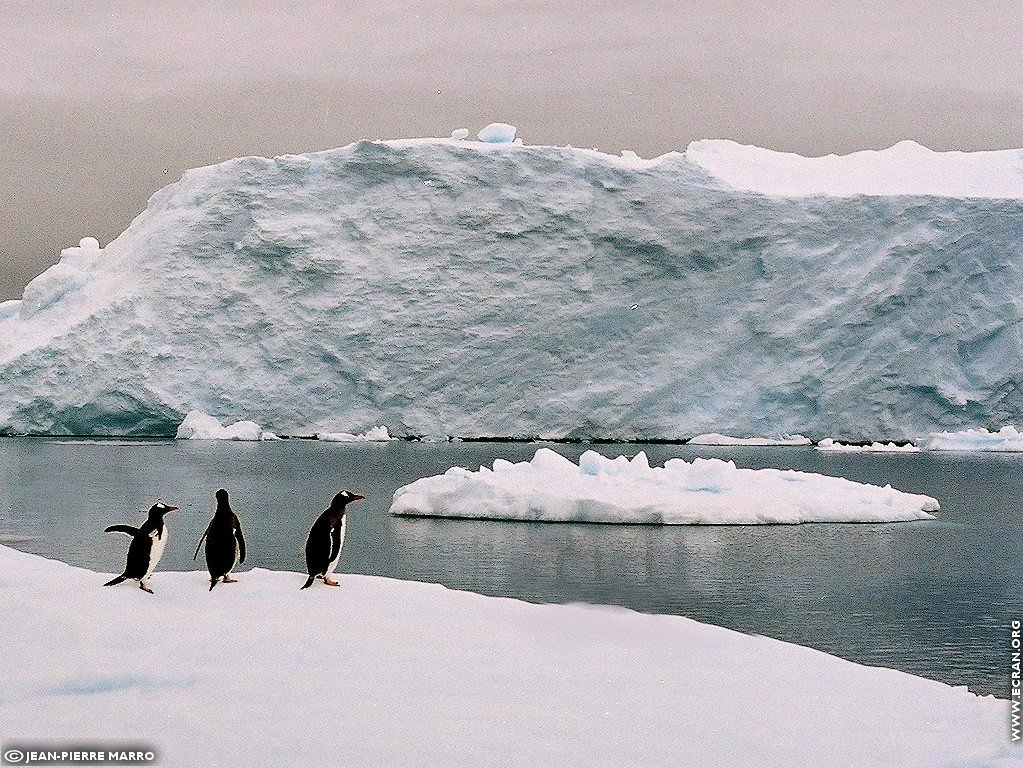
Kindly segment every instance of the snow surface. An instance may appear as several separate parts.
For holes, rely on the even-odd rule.
[[[1023,451],[1023,436],[1014,426],[1008,425],[1001,428],[998,432],[992,433],[985,429],[973,429],[956,432],[948,432],[932,433],[924,444],[925,450],[942,451],[983,451],[1016,452]]]
[[[513,463],[497,458],[492,470],[482,466],[476,473],[456,466],[441,475],[419,479],[394,491],[391,514],[543,521],[672,524],[790,524],[812,522],[888,522],[931,519],[940,506],[934,498],[812,473],[772,469],[738,469],[732,461],[696,458],[692,463],[677,458],[668,460],[663,468],[651,468],[643,451],[630,460],[623,455],[611,460],[591,450],[582,455],[578,465],[549,449],[541,447],[530,462]]]
[[[898,444],[892,442],[886,443],[875,442],[863,445],[842,443],[831,438],[826,438],[817,443],[816,449],[826,451],[859,452],[920,452],[920,448],[912,443]]]
[[[779,438],[763,438],[759,437],[749,438],[739,438],[713,433],[709,433],[690,438],[687,442],[692,445],[725,446],[799,446],[813,444],[810,439],[802,435],[784,435]]]
[[[1009,703],[888,669],[862,666],[814,650],[674,617],[576,605],[539,605],[377,577],[341,575],[342,587],[300,590],[304,575],[258,569],[238,574],[239,582],[208,593],[206,572],[154,573],[151,596],[132,586],[101,587],[110,574],[99,574],[0,546],[0,605],[4,606],[4,682],[0,706],[5,738],[105,742],[117,739],[148,742],[160,752],[161,765],[238,767],[339,765],[378,768],[398,766],[538,766],[750,766],[790,768],[982,766],[1004,768],[1022,764],[1008,741]]]
[[[368,142],[306,155],[239,159],[192,171],[156,194],[127,230],[102,249],[78,246],[27,286],[23,300],[0,303],[0,432],[168,436],[192,409],[226,421],[250,420],[278,434],[357,433],[385,423],[395,435],[679,439],[708,432],[895,440],[1023,419],[1018,360],[1023,359],[1023,228],[1019,199],[995,199],[1018,172],[1019,153],[930,153],[927,175],[903,145],[833,167],[826,158],[770,167],[781,183],[823,164],[829,179],[860,178],[871,163],[915,181],[895,195],[819,196],[771,196],[735,189],[729,168],[749,165],[748,150],[721,141],[650,160],[587,150],[439,138]],[[936,197],[925,182],[967,162],[985,164],[989,188],[950,186],[948,196]]]
[[[807,157],[739,144],[725,140],[702,140],[690,143],[685,155],[697,164],[735,188],[772,195],[797,196],[924,195],[964,198],[1000,198],[1023,199],[1023,149],[977,152],[936,152],[907,139],[881,151],[867,150],[843,156]]]
[[[274,433],[265,431],[257,423],[250,421],[240,421],[225,427],[214,417],[199,411],[190,411],[177,429],[176,439],[251,441],[270,440],[279,439]]]

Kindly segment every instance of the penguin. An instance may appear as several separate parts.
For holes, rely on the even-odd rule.
[[[159,501],[150,508],[147,519],[139,528],[127,525],[116,524],[106,527],[104,532],[122,532],[131,537],[124,573],[103,585],[105,586],[116,585],[128,579],[138,580],[141,589],[152,595],[153,591],[148,584],[148,579],[154,570],[164,551],[168,537],[168,529],[164,522],[165,514],[179,509]]]
[[[329,507],[318,516],[311,529],[305,545],[305,554],[309,576],[307,581],[301,589],[310,587],[316,578],[322,578],[327,586],[340,586],[331,576],[339,560],[344,540],[346,524],[345,511],[347,504],[365,499],[365,497],[347,490],[343,490],[334,496]]]
[[[228,493],[225,489],[218,489],[215,494],[217,505],[215,513],[206,530],[200,539],[193,557],[194,561],[205,538],[205,558],[210,577],[210,592],[221,577],[224,583],[238,582],[230,573],[236,561],[243,563],[245,559],[245,542],[239,520],[229,504]]]

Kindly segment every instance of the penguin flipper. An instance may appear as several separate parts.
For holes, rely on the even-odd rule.
[[[105,583],[103,586],[112,586],[120,583],[124,581],[128,578],[124,575],[121,575]]]
[[[237,540],[239,551],[239,562],[244,564],[245,558],[245,542],[241,527],[238,525],[235,529],[235,535]]]
[[[196,561],[199,550],[201,547],[203,542],[206,538],[209,532],[209,526],[201,537],[199,541],[194,555],[192,559]]]
[[[121,532],[133,537],[137,535],[140,531],[140,529],[132,526],[121,524],[109,525],[104,530],[104,532]]]
[[[310,575],[307,581],[301,589],[305,589],[311,586],[313,583],[316,577],[315,575]]]
[[[328,562],[332,563],[339,558],[341,547],[341,530],[339,525],[336,525],[331,528],[330,535],[331,544]]]

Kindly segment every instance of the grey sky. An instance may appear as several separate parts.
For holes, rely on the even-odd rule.
[[[1023,146],[1023,8],[1020,0],[981,2],[611,2],[454,0],[450,2],[350,2],[341,3],[5,3],[0,14],[0,299],[18,297],[26,281],[58,258],[59,250],[91,234],[105,244],[125,228],[153,191],[178,178],[184,169],[242,155],[308,151],[342,145],[358,139],[436,135],[497,120],[515,123],[524,142],[635,150],[646,157],[685,147],[691,139],[720,137],[810,155],[884,147],[908,137],[935,149],[993,149]]]

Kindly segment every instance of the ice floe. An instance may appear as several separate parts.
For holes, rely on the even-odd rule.
[[[395,491],[390,509],[393,514],[519,520],[670,524],[781,524],[819,522],[888,522],[930,519],[939,508],[938,500],[925,496],[813,473],[773,469],[740,469],[731,461],[696,458],[692,463],[673,457],[661,468],[651,467],[643,451],[630,460],[623,455],[610,460],[591,450],[584,453],[577,464],[550,449],[540,448],[529,462],[512,463],[501,459],[474,472],[457,466],[440,475],[419,479]]]

